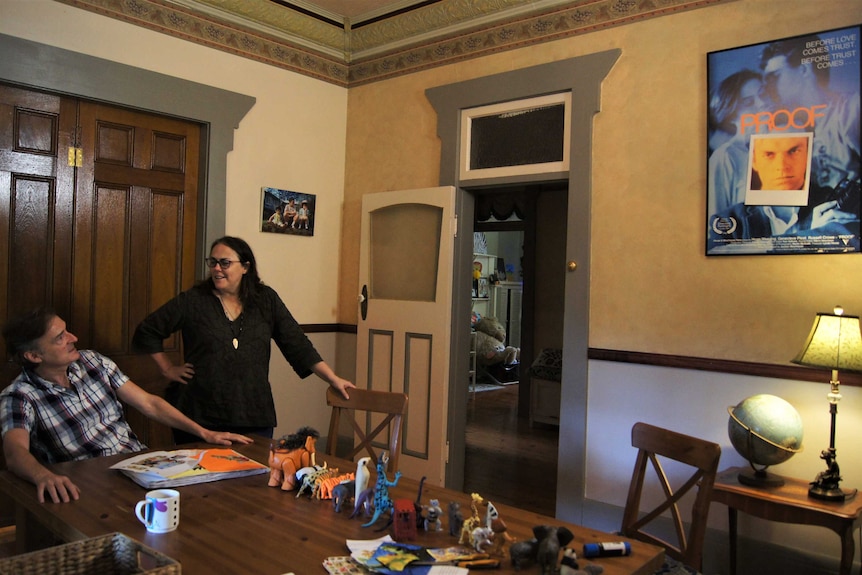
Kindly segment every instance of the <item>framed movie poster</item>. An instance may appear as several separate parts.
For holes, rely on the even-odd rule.
[[[707,255],[860,253],[860,25],[708,53],[707,58],[708,85],[707,174]]]
[[[266,232],[305,236],[313,236],[314,230],[316,195],[268,187],[263,187],[262,192],[261,231]]]

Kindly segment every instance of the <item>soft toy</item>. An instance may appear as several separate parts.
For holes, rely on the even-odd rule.
[[[478,364],[487,366],[502,363],[506,365],[512,365],[519,362],[520,356],[520,348],[505,345],[506,332],[503,327],[495,317],[482,317],[474,326],[476,331],[475,348]]]

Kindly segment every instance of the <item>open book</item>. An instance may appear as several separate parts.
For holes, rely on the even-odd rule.
[[[150,452],[138,455],[115,464],[110,468],[119,470],[140,485],[149,489],[180,486],[215,481],[224,479],[265,473],[269,471],[268,467],[229,448],[213,448],[211,449],[193,449]]]

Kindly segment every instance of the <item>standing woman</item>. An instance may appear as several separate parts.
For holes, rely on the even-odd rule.
[[[260,280],[253,252],[247,242],[237,237],[224,236],[212,244],[206,263],[211,271],[208,279],[180,294],[146,317],[137,328],[133,340],[134,349],[150,354],[162,373],[171,383],[166,392],[167,400],[194,421],[213,430],[272,437],[276,421],[276,413],[268,376],[272,339],[299,377],[304,378],[314,373],[346,397],[354,384],[336,375],[322,359],[276,292]],[[186,363],[175,366],[164,352],[163,340],[181,330]],[[177,444],[197,441],[196,437],[174,429],[174,437]]]

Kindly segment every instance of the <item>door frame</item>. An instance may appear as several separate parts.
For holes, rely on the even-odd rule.
[[[621,54],[620,48],[428,89],[426,95],[438,115],[437,134],[441,141],[439,185],[453,185],[457,188],[456,206],[458,218],[453,280],[454,284],[453,317],[470,317],[470,263],[472,259],[473,195],[465,188],[501,184],[568,180],[567,260],[577,262],[577,272],[567,274],[565,290],[564,337],[563,352],[565,359],[562,376],[560,434],[558,453],[557,504],[556,517],[577,523],[582,521],[586,486],[586,449],[589,324],[590,228],[592,119],[600,110],[601,84]],[[459,178],[459,144],[460,110],[473,107],[571,90],[572,102],[569,171],[554,173],[461,182]],[[450,373],[449,426],[449,461],[445,486],[459,490],[463,488],[466,414],[467,378],[459,376],[469,372],[469,322],[453,322]]]
[[[201,148],[197,251],[196,269],[200,278],[207,274],[202,261],[210,243],[225,234],[226,210],[227,155],[233,148],[234,131],[257,100],[253,97],[111,61],[7,35],[0,33],[0,51],[5,55],[0,61],[0,81],[52,92],[190,120],[204,124]],[[180,92],[184,98],[175,98]]]

